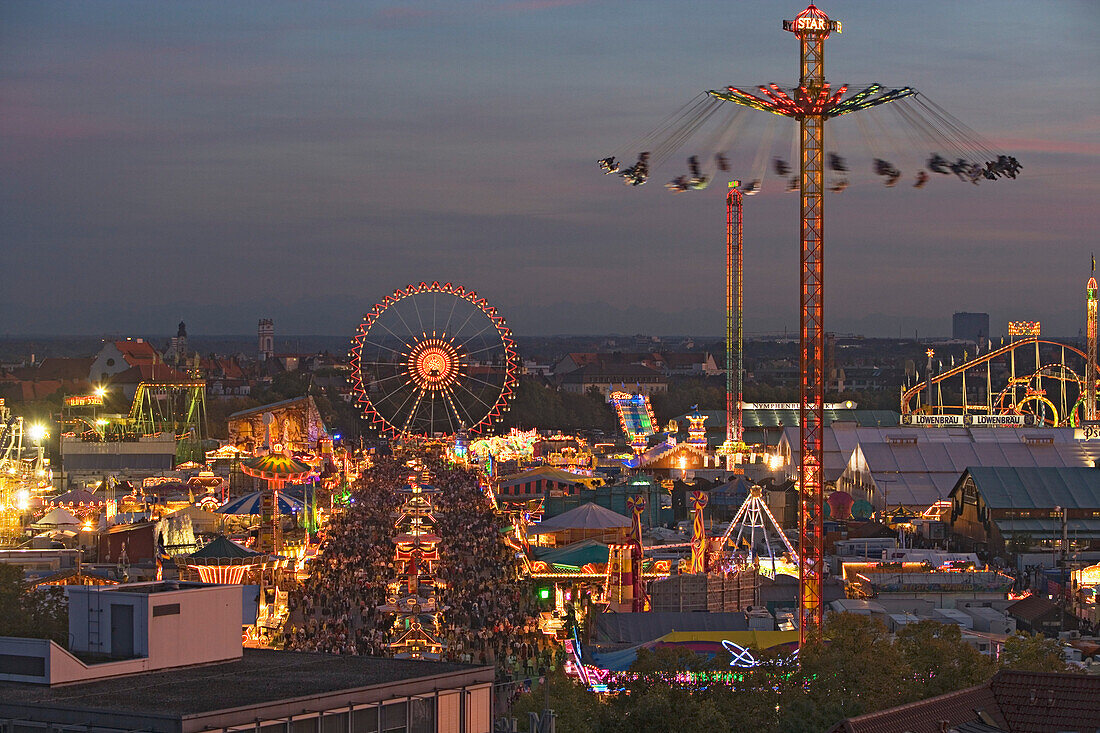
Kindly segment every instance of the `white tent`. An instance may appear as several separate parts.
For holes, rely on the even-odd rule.
[[[79,528],[82,524],[81,520],[63,507],[57,507],[48,512],[40,519],[31,525],[32,528],[38,530],[44,529],[74,527]]]
[[[547,534],[567,530],[598,530],[630,527],[632,523],[631,519],[594,503],[590,502],[534,525],[527,530],[529,535]]]
[[[188,516],[191,520],[194,532],[198,533],[211,532],[224,520],[223,516],[203,509],[197,506],[189,506],[165,516],[170,518]]]

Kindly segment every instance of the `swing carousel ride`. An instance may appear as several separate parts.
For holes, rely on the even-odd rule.
[[[729,186],[740,193],[727,199],[727,373],[733,370],[733,321],[741,322],[741,197],[763,193],[769,168],[778,180],[777,189],[800,196],[800,471],[800,637],[802,641],[819,630],[823,619],[822,583],[824,576],[823,527],[824,513],[822,428],[824,424],[823,229],[825,191],[838,195],[868,174],[889,188],[897,187],[909,171],[914,189],[925,189],[935,176],[973,185],[1017,177],[1023,166],[910,85],[835,84],[825,81],[824,42],[833,33],[842,32],[842,25],[812,4],[781,27],[799,38],[800,72],[798,84],[765,83],[752,88],[730,85],[700,93],[645,136],[629,142],[598,161],[599,169],[633,187],[644,185],[672,157],[688,149],[686,174],[680,171],[664,185],[674,194],[703,191],[717,178],[735,171],[751,171],[746,183]],[[790,137],[790,156],[773,155],[772,144],[780,119],[797,122]],[[762,134],[753,135],[747,124],[755,112],[771,113]],[[839,122],[854,118],[861,144],[855,145]],[[727,425],[737,426],[733,405],[741,400],[727,396]],[[727,427],[727,449],[741,437]],[[730,233],[736,204],[736,236]],[[828,121],[831,137],[827,147],[825,129]],[[733,392],[733,379],[728,379],[727,392]],[[736,279],[738,298],[732,297]]]

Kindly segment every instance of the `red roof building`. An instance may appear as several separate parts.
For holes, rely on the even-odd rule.
[[[846,719],[832,728],[829,733],[944,733],[948,731],[1026,733],[1094,733],[1100,726],[1100,677],[1081,674],[1002,670],[984,684],[893,708]]]

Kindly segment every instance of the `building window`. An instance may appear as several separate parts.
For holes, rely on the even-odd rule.
[[[378,733],[378,725],[379,711],[377,707],[371,707],[353,711],[352,720],[352,733]]]
[[[408,711],[408,706],[407,702],[403,701],[398,703],[385,704],[382,709],[382,733],[405,733],[407,729]]]
[[[348,716],[348,712],[328,712],[323,715],[322,722],[322,733],[347,733]]]
[[[436,707],[434,698],[416,698],[411,701],[409,716],[409,733],[436,733]]]
[[[318,733],[318,727],[319,717],[312,717],[310,718],[296,719],[291,722],[290,733]]]

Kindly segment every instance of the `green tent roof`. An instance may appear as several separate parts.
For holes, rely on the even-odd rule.
[[[608,562],[609,553],[608,546],[595,540],[584,540],[555,549],[537,558],[554,566],[564,566],[578,569],[589,563],[604,564]]]
[[[194,558],[208,558],[212,559],[223,558],[248,558],[263,554],[248,549],[222,536],[219,536],[189,557]]]

